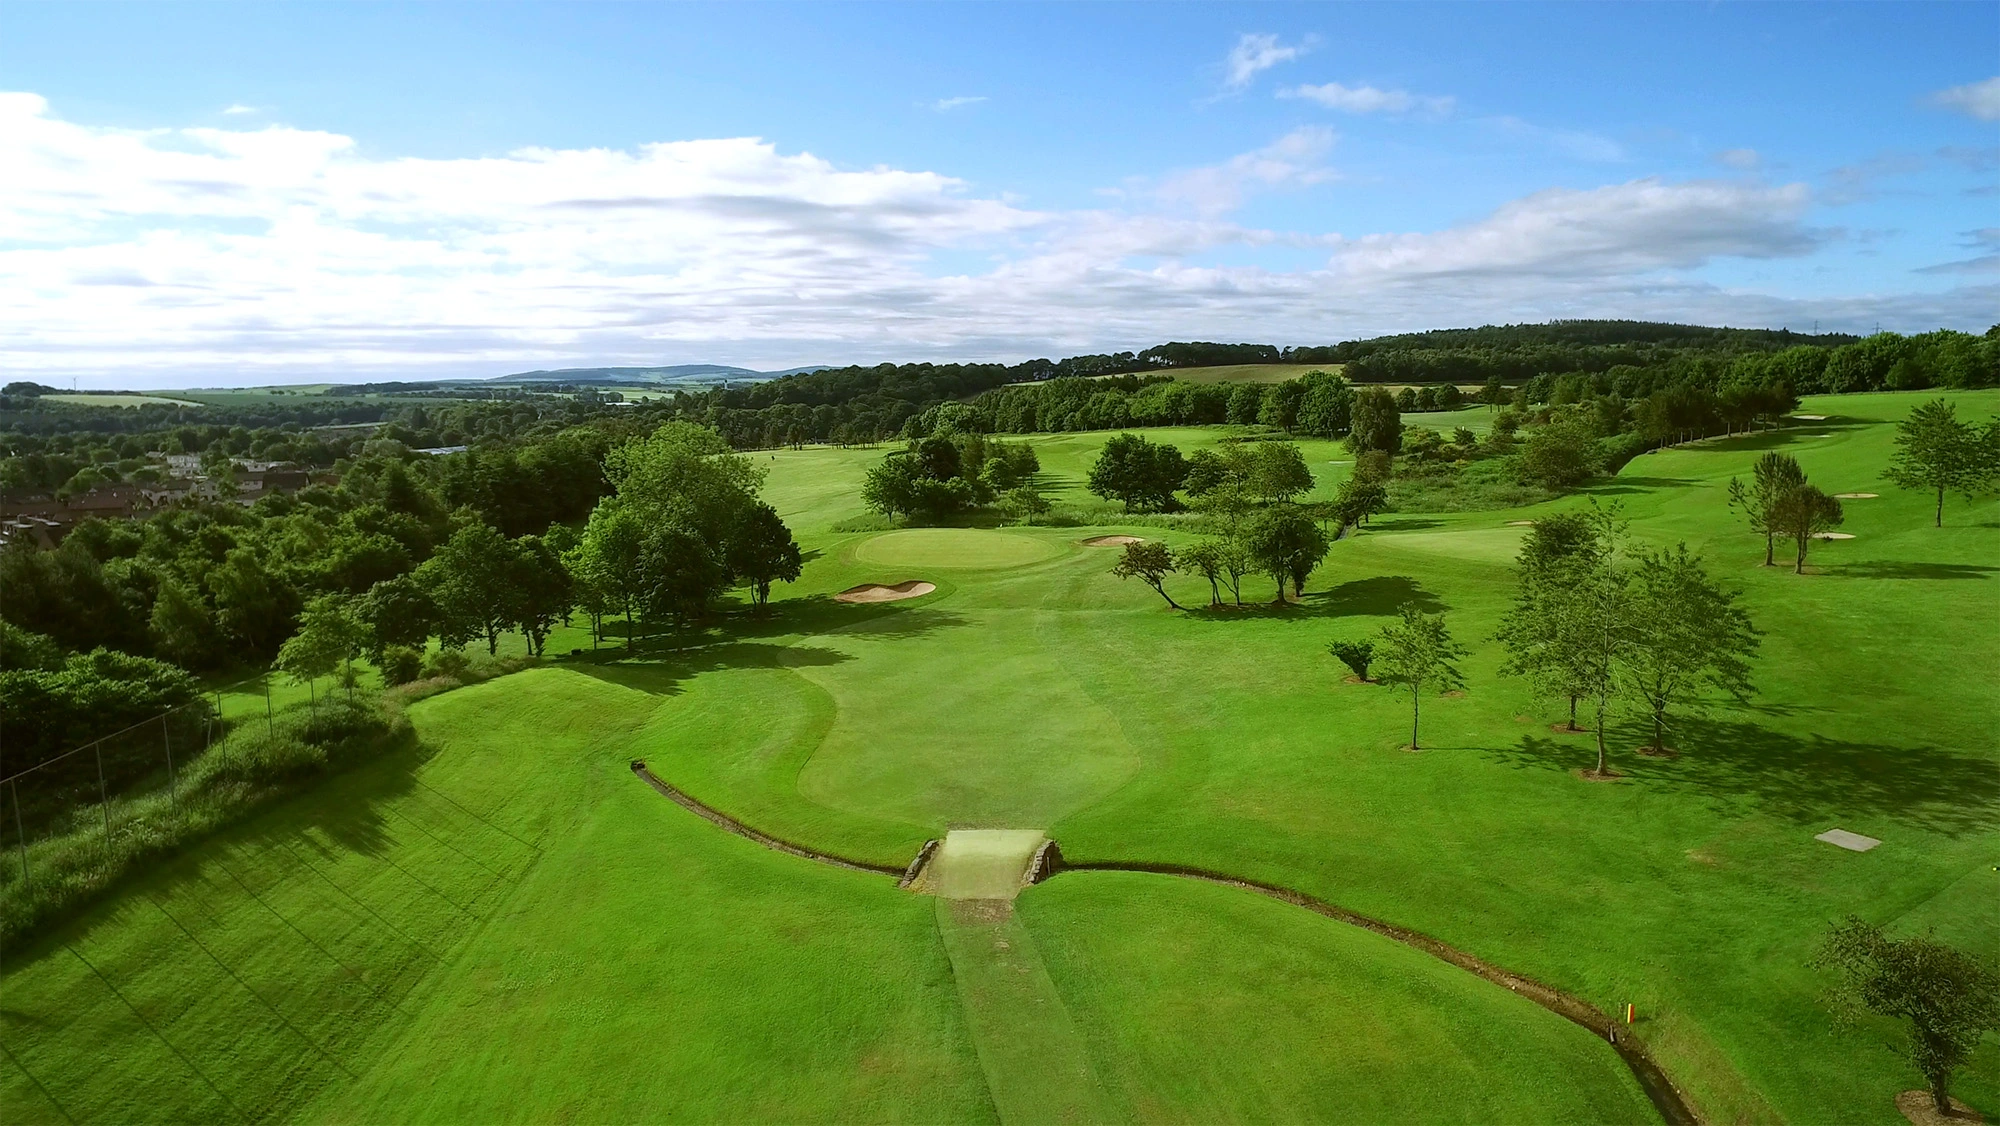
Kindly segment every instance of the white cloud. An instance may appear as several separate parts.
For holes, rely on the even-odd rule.
[[[930,108],[941,113],[965,106],[981,103],[990,100],[985,96],[956,96],[940,99],[932,103]]]
[[[1982,228],[1963,232],[1961,245],[1969,249],[1983,252],[1972,258],[1938,264],[1918,269],[1917,274],[1975,274],[2000,273],[2000,228]]]
[[[1248,194],[1328,182],[1333,131],[1300,129],[1254,151],[1133,188],[1119,205],[1076,211],[1035,210],[934,171],[853,169],[751,138],[676,141],[623,150],[535,148],[471,159],[376,158],[347,136],[291,128],[123,130],[64,121],[34,94],[0,95],[0,370],[125,385],[474,374],[608,363],[733,362],[753,366],[927,358],[1019,358],[1195,338],[1325,342],[1365,333],[1506,320],[1617,316],[1756,323],[1982,327],[1990,321],[1994,287],[1806,301],[1711,287],[1684,274],[1718,258],[1768,258],[1808,253],[1822,237],[1804,224],[1804,187],[1648,181],[1534,194],[1457,228],[1355,237],[1242,227],[1227,216]],[[1243,264],[1242,250],[1318,248],[1323,267],[1283,270]]]
[[[222,110],[222,114],[235,116],[253,114],[260,111],[255,107],[239,103],[234,103]]]
[[[1294,60],[1310,50],[1314,43],[1311,36],[1294,45],[1282,45],[1275,34],[1243,33],[1225,60],[1224,86],[1231,91],[1240,91],[1248,87],[1258,74],[1282,63]]]
[[[1312,101],[1328,108],[1354,114],[1384,113],[1401,114],[1415,110],[1437,116],[1449,115],[1455,104],[1455,99],[1449,96],[1421,96],[1400,89],[1386,90],[1367,85],[1348,87],[1336,81],[1320,85],[1300,85],[1279,91],[1278,96]]]
[[[1719,152],[1714,155],[1715,161],[1728,167],[1744,170],[1754,170],[1762,165],[1762,156],[1757,150],[1750,148],[1733,148]]]
[[[1696,267],[1716,257],[1774,258],[1802,255],[1814,250],[1822,238],[1800,223],[1810,196],[1804,184],[1767,187],[1714,181],[1677,183],[1646,179],[1591,190],[1551,189],[1510,202],[1477,222],[1435,233],[1364,236],[1343,245],[1333,258],[1335,267],[1354,275],[1555,277],[1602,276]]]
[[[1942,90],[1932,95],[1933,104],[1960,111],[1982,121],[2000,121],[2000,75],[1988,79]]]
[[[1171,205],[1187,206],[1202,214],[1215,215],[1234,210],[1251,191],[1308,186],[1333,181],[1338,175],[1323,163],[1338,138],[1333,130],[1319,125],[1295,129],[1265,147],[1238,155],[1222,163],[1178,172],[1162,180],[1153,193],[1156,198]]]

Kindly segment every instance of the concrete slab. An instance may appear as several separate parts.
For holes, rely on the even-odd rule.
[[[1814,839],[1835,845],[1844,849],[1859,852],[1865,852],[1879,845],[1881,841],[1877,839],[1836,828],[1815,836]]]
[[[1019,893],[1028,865],[1046,837],[1044,829],[1021,830],[953,830],[948,832],[927,870],[924,882],[929,893],[950,899],[1012,899]]]

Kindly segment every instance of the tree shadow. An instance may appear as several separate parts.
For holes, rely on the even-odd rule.
[[[1692,479],[1646,476],[1621,475],[1601,484],[1588,485],[1576,490],[1583,495],[1600,496],[1633,495],[1658,489],[1692,487],[1700,483]]]
[[[1371,520],[1361,531],[1387,531],[1391,532],[1412,531],[1442,526],[1443,520],[1421,517],[1406,517],[1384,518],[1377,517]]]
[[[1350,581],[1323,592],[1308,592],[1303,601],[1320,614],[1330,616],[1351,616],[1355,615],[1394,616],[1406,605],[1413,605],[1423,613],[1435,614],[1447,611],[1450,607],[1420,585],[1420,581],[1408,576],[1376,576],[1370,578]]]
[[[1648,758],[1635,752],[1648,738],[1644,725],[1623,722],[1607,733],[1612,767],[1636,783],[1697,792],[1723,807],[1749,806],[1800,825],[1824,827],[1842,817],[1887,816],[1951,837],[2000,828],[2000,763],[1932,745],[1900,746],[1856,742],[1819,735],[1794,736],[1738,720],[1682,719],[1673,738],[1678,758]],[[1517,746],[1490,752],[1519,767],[1564,771],[1595,764],[1595,741],[1586,735],[1561,739],[1526,734]]]
[[[1968,564],[1879,561],[1869,561],[1826,568],[1824,572],[1830,576],[1867,579],[1981,579],[2000,571],[2000,566]]]

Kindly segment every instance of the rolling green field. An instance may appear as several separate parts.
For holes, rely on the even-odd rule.
[[[204,404],[189,399],[136,393],[79,393],[52,394],[43,396],[47,401],[89,406],[130,408],[148,405],[177,406],[200,406]]]
[[[1643,542],[1685,541],[1737,588],[1763,634],[1755,699],[1683,723],[1674,759],[1639,758],[1637,717],[1622,717],[1613,746],[1614,784],[1584,781],[1590,741],[1550,730],[1556,712],[1498,673],[1494,628],[1512,596],[1519,521],[1588,500],[1488,512],[1390,515],[1336,545],[1297,607],[1269,608],[1267,579],[1245,583],[1258,607],[1174,613],[1150,590],[1107,573],[1117,551],[1080,543],[1107,531],[1188,540],[1172,521],[1127,522],[1081,488],[1104,433],[1033,437],[1053,499],[1101,526],[835,532],[861,514],[860,475],[882,452],[820,448],[755,455],[808,563],[771,609],[626,655],[570,631],[549,646],[586,652],[413,706],[424,749],[361,768],[186,854],[28,947],[8,951],[0,988],[0,1110],[8,1121],[982,1121],[1010,1115],[1046,1076],[992,1070],[1074,1065],[1088,1074],[1089,1113],[1119,1120],[1658,1121],[1630,1075],[1605,1044],[1506,990],[1386,939],[1248,892],[1150,874],[1074,871],[1023,892],[1010,923],[1037,949],[1064,1017],[1042,1053],[996,1056],[979,1028],[1033,1027],[1034,995],[953,979],[960,929],[887,878],[814,865],[725,834],[633,780],[627,759],[765,832],[872,863],[901,866],[925,839],[959,828],[1046,829],[1071,861],[1185,864],[1283,885],[1436,938],[1640,1020],[1633,1028],[1710,1122],[1898,1123],[1892,1096],[1918,1084],[1885,1022],[1836,1033],[1807,960],[1825,924],[1850,912],[2000,955],[2000,501],[1950,499],[1943,530],[1929,527],[1929,501],[1883,481],[1895,420],[1925,394],[1811,399],[1826,422],[1647,454],[1589,495],[1621,504]],[[1326,645],[1373,632],[1408,601],[1444,613],[1469,647],[1467,695],[1425,704],[1425,753],[1406,753],[1408,698],[1343,678]],[[1849,539],[1816,547],[1808,576],[1760,567],[1762,545],[1726,507],[1725,484],[1768,448],[1791,452],[1826,491],[1883,494],[1847,503]],[[1955,1093],[1990,1116],[2000,1112],[2000,1040],[1986,1040]],[[908,578],[935,582],[935,593],[893,604],[839,605],[833,591]],[[1325,497],[1348,472],[1339,444],[1300,442]],[[1859,855],[1811,839],[1836,825],[1885,841]],[[1954,395],[1975,420],[2000,410],[2000,392]],[[1190,451],[1224,430],[1148,431]],[[1206,604],[1206,583],[1180,576],[1169,588],[1183,604]]]

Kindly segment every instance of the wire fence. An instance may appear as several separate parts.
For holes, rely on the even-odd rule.
[[[178,817],[183,775],[191,762],[220,744],[232,726],[262,721],[270,731],[275,717],[266,674],[210,691],[201,699],[176,707],[0,778],[0,848],[15,853],[15,863],[0,865],[0,882],[28,882],[36,877],[32,858],[39,843],[89,832],[101,834],[106,845],[120,828],[153,812],[164,794],[166,815]],[[264,686],[263,716],[240,716],[232,723],[223,718],[222,696],[261,680]]]

